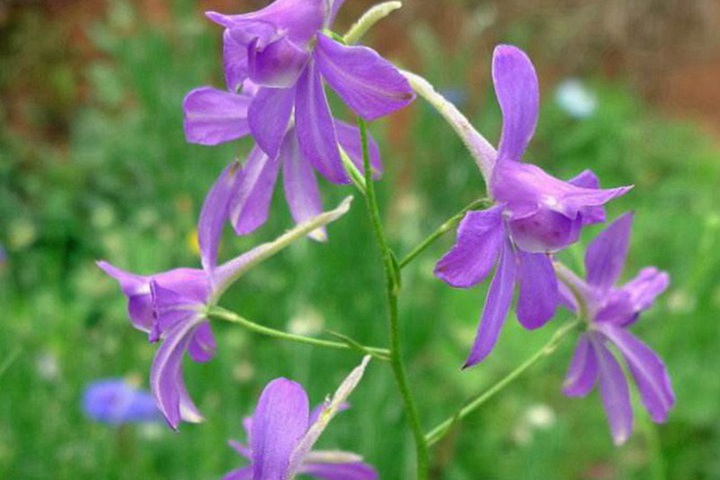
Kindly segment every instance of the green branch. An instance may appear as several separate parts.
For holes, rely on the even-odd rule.
[[[576,320],[561,328],[554,334],[548,342],[544,345],[533,355],[501,380],[450,417],[438,425],[424,436],[428,445],[432,446],[445,436],[455,424],[476,410],[514,381],[537,362],[553,353],[563,340],[581,324],[581,320]]]
[[[386,349],[365,346],[358,343],[348,337],[344,337],[342,342],[336,342],[313,338],[289,333],[261,325],[246,319],[235,313],[219,307],[212,307],[208,312],[208,316],[213,317],[243,326],[249,330],[260,334],[284,340],[316,346],[335,349],[356,350],[361,353],[366,354],[383,361],[389,361],[390,357],[390,351]]]
[[[468,205],[455,215],[446,221],[430,235],[408,253],[399,263],[399,267],[403,268],[411,262],[438,239],[446,233],[454,228],[463,218],[467,212],[482,207],[488,207],[491,203],[491,199],[479,199]]]

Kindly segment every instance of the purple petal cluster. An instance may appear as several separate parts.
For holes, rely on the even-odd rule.
[[[615,286],[623,270],[628,251],[632,214],[627,214],[617,219],[590,244],[585,257],[586,279],[580,279],[564,267],[560,267],[568,285],[561,290],[564,303],[574,311],[584,310],[589,322],[589,328],[580,338],[565,381],[564,394],[571,396],[586,396],[599,381],[602,400],[614,441],[618,445],[624,443],[632,432],[633,417],[627,379],[616,357],[623,358],[638,388],[642,402],[655,422],[665,422],[675,399],[668,373],[662,361],[650,348],[629,332],[628,328],[636,322],[641,312],[651,307],[656,297],[668,287],[669,275],[652,267],[644,268],[634,279],[619,288]]]
[[[151,394],[145,391],[141,390],[122,379],[108,379],[94,382],[87,387],[84,393],[82,403],[85,414],[93,421],[112,425],[120,425],[128,423],[139,423],[159,421],[162,417]]]
[[[465,366],[469,367],[482,361],[492,351],[510,309],[516,287],[518,291],[517,316],[521,324],[528,329],[540,328],[553,317],[559,300],[558,283],[551,261],[552,254],[577,241],[583,226],[604,221],[604,204],[628,191],[630,187],[600,189],[597,177],[589,170],[566,182],[551,176],[538,167],[520,161],[535,131],[539,107],[539,92],[537,75],[528,57],[520,50],[511,46],[498,46],[494,52],[492,73],[496,93],[503,115],[503,127],[498,151],[488,183],[495,205],[487,210],[469,212],[459,226],[456,245],[436,264],[435,275],[453,287],[468,288],[483,282],[495,270],[481,318],[477,335]]]
[[[98,262],[98,266],[118,281],[128,301],[128,314],[133,325],[148,334],[150,342],[161,343],[154,360],[151,372],[151,388],[159,408],[172,428],[176,429],[181,421],[198,422],[203,418],[187,392],[182,375],[182,360],[186,351],[195,362],[207,362],[213,358],[216,346],[207,315],[208,309],[215,304],[231,283],[251,267],[288,245],[292,241],[342,216],[349,209],[349,199],[343,202],[339,208],[309,220],[274,241],[259,246],[221,265],[217,265],[219,244],[224,224],[227,220],[231,196],[236,189],[239,178],[239,165],[231,164],[222,174],[209,192],[202,209],[198,225],[198,237],[201,254],[202,269],[181,268],[147,276],[139,275],[122,270],[103,261]]]
[[[316,177],[316,171],[332,183],[349,183],[350,179],[343,164],[342,155],[346,155],[359,170],[363,170],[359,129],[332,117],[323,85],[326,81],[354,113],[365,120],[372,120],[389,114],[409,104],[415,96],[407,81],[394,66],[368,47],[344,44],[322,32],[331,25],[342,0],[276,0],[264,9],[242,15],[225,15],[213,12],[206,14],[212,21],[224,27],[224,66],[227,91],[205,86],[191,91],[184,102],[186,136],[189,142],[213,146],[252,134],[257,145],[250,155],[242,173],[242,180],[233,196],[229,214],[230,220],[239,235],[250,233],[267,221],[270,200],[281,168],[285,194],[294,221],[300,223],[322,212],[322,203]],[[381,170],[379,151],[375,142],[370,143],[371,166],[377,175]],[[314,231],[315,239],[324,240],[323,230]]]
[[[343,480],[376,480],[378,476],[373,467],[362,461],[362,457],[352,453],[340,451],[312,451],[313,447],[322,432],[336,413],[344,408],[344,401],[361,379],[369,357],[365,357],[361,365],[354,370],[341,385],[332,399],[311,411],[307,394],[300,384],[281,377],[269,383],[262,392],[256,409],[252,417],[243,421],[248,441],[247,445],[231,441],[231,446],[241,455],[250,461],[249,465],[228,473],[222,480],[264,480],[291,479],[300,474],[322,479]]]

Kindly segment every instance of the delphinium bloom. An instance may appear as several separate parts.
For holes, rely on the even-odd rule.
[[[344,44],[324,32],[332,23],[343,0],[277,0],[264,9],[241,15],[223,15],[212,11],[207,14],[210,19],[224,27],[224,68],[228,92],[204,86],[189,93],[184,102],[186,138],[191,142],[212,145],[229,141],[251,134],[257,143],[244,166],[242,182],[233,198],[230,219],[238,234],[249,233],[266,222],[272,192],[281,167],[283,171],[285,196],[294,220],[299,223],[319,213],[322,206],[315,170],[331,182],[341,184],[350,182],[341,155],[345,155],[362,171],[362,150],[358,128],[332,118],[323,84],[327,82],[356,115],[368,121],[387,115],[409,104],[415,96],[407,81],[394,66],[369,47]],[[381,168],[378,146],[370,141],[371,166],[377,175]],[[316,230],[314,238],[323,239],[323,230]]]
[[[496,204],[487,210],[469,212],[459,226],[456,245],[436,264],[435,275],[453,287],[469,288],[483,281],[495,269],[475,341],[465,366],[469,367],[483,360],[492,351],[511,306],[515,284],[518,288],[517,318],[525,328],[534,329],[543,326],[554,314],[558,301],[558,285],[550,257],[554,253],[577,241],[581,228],[585,225],[604,221],[604,204],[626,192],[630,187],[599,189],[599,181],[591,171],[585,171],[568,182],[552,177],[536,166],[520,162],[535,129],[539,106],[539,92],[537,75],[528,57],[520,50],[511,46],[498,46],[494,51],[492,72],[495,90],[503,116],[503,126],[498,150],[494,159],[483,159],[490,195]]]
[[[133,326],[149,334],[150,342],[162,342],[154,359],[150,379],[151,387],[159,408],[172,428],[177,428],[180,421],[199,422],[202,418],[187,392],[182,376],[182,360],[185,350],[195,362],[207,362],[214,356],[215,342],[207,316],[208,309],[216,304],[225,290],[249,269],[268,258],[298,239],[335,220],[348,211],[350,202],[349,197],[336,209],[313,218],[289,231],[273,241],[259,246],[221,265],[217,265],[219,243],[224,224],[227,219],[229,199],[238,181],[239,165],[233,164],[226,169],[209,192],[201,212],[198,227],[198,237],[201,254],[202,269],[181,268],[148,276],[126,272],[105,262],[98,262],[98,266],[118,281],[128,301],[128,312]]]
[[[314,410],[310,410],[308,396],[300,384],[281,377],[269,383],[262,392],[253,416],[244,421],[248,444],[230,443],[236,451],[250,461],[249,465],[228,473],[222,480],[291,480],[300,474],[327,480],[373,480],[379,478],[373,467],[364,462],[358,454],[340,451],[311,451],[314,445],[329,422],[342,407],[346,399],[359,382],[370,357],[366,357],[363,361],[342,383],[333,397]]]
[[[643,268],[636,277],[621,287],[615,286],[622,272],[627,257],[632,215],[626,214],[615,221],[590,244],[585,257],[586,280],[580,279],[564,266],[559,266],[563,279],[569,286],[561,289],[564,303],[588,320],[588,329],[580,338],[564,384],[564,394],[571,396],[587,396],[599,379],[600,391],[614,441],[617,445],[624,443],[632,432],[633,416],[626,377],[610,345],[624,360],[637,385],[641,400],[655,422],[664,423],[675,400],[669,376],[661,359],[646,345],[627,330],[637,321],[641,312],[650,308],[656,297],[666,289],[669,283],[669,275],[653,267]]]
[[[94,382],[86,388],[83,398],[83,408],[86,415],[94,421],[114,425],[119,425],[129,423],[136,423],[160,421],[162,417],[151,394],[136,387],[123,379],[109,379]]]

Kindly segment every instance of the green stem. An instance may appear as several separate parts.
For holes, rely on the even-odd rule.
[[[581,320],[575,320],[558,330],[545,345],[544,345],[534,354],[514,370],[493,386],[450,417],[438,425],[428,433],[425,437],[427,444],[431,446],[435,444],[447,434],[455,423],[463,419],[481,406],[510,384],[536,363],[540,360],[552,354],[565,338],[581,324]]]
[[[379,209],[372,179],[372,173],[369,158],[367,128],[365,123],[362,119],[358,119],[358,123],[361,134],[366,190],[366,200],[367,208],[378,244],[381,251],[386,281],[386,291],[388,303],[390,343],[390,360],[393,371],[404,405],[405,412],[413,434],[416,449],[417,475],[418,480],[426,480],[428,476],[429,454],[418,412],[411,392],[405,367],[402,358],[401,343],[398,313],[398,296],[400,288],[400,270],[393,253],[389,246],[380,218]]]
[[[317,346],[336,349],[357,350],[381,360],[386,361],[390,361],[390,351],[386,349],[364,346],[354,341],[344,343],[324,340],[293,334],[268,327],[255,323],[240,316],[235,313],[219,307],[213,307],[208,311],[208,315],[223,320],[240,325],[254,332],[264,335],[285,340]]]
[[[403,268],[413,261],[418,256],[439,238],[452,229],[459,223],[468,211],[481,207],[489,205],[492,202],[488,199],[479,199],[468,205],[455,215],[446,221],[437,229],[417,246],[399,262],[399,267]]]

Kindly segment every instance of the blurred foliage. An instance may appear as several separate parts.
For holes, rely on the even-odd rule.
[[[162,427],[114,429],[90,423],[79,410],[81,391],[88,382],[103,377],[127,376],[144,383],[155,348],[128,325],[118,287],[92,264],[101,257],[129,270],[150,273],[197,262],[193,245],[194,225],[204,194],[225,163],[246,151],[248,143],[208,149],[184,143],[181,100],[190,89],[203,84],[222,85],[218,29],[204,21],[189,0],[173,2],[173,22],[159,26],[148,22],[124,1],[112,2],[106,19],[87,28],[101,55],[71,79],[88,85],[89,100],[71,108],[68,146],[62,147],[16,134],[0,110],[0,241],[9,253],[0,273],[0,300],[5,316],[0,342],[6,363],[0,362],[0,478],[216,479],[242,461],[224,442],[241,435],[240,419],[252,410],[259,390],[272,378],[285,375],[305,384],[315,402],[331,391],[358,359],[346,353],[314,350],[251,335],[233,326],[217,325],[218,357],[207,365],[186,364],[189,388],[208,420],[201,426],[184,425],[179,436]],[[671,272],[671,289],[637,326],[638,333],[664,357],[673,375],[679,401],[666,427],[652,425],[638,403],[636,434],[624,449],[613,448],[597,394],[583,400],[563,398],[559,389],[573,347],[569,344],[470,418],[433,451],[439,478],[454,480],[522,478],[633,479],[711,479],[720,477],[719,370],[717,317],[720,309],[720,222],[717,191],[720,184],[720,154],[693,126],[661,118],[636,99],[628,87],[596,80],[588,83],[599,99],[596,113],[585,120],[572,119],[555,104],[550,86],[544,85],[541,119],[527,159],[564,179],[592,167],[607,185],[634,184],[635,190],[609,207],[610,218],[630,208],[637,212],[628,276],[649,263]],[[280,328],[335,329],[373,346],[387,343],[381,269],[360,201],[349,215],[329,229],[330,243],[302,242],[247,275],[223,302],[246,317]],[[548,338],[554,327],[526,333],[511,319],[495,354],[482,365],[464,373],[459,370],[473,336],[485,289],[451,290],[432,278],[432,265],[453,242],[450,234],[406,270],[401,311],[412,383],[428,428],[518,364]],[[373,128],[382,145],[387,172],[379,187],[392,242],[401,254],[483,191],[481,176],[459,140],[430,108],[418,100],[409,112]],[[390,370],[375,362],[351,400],[354,408],[337,419],[322,444],[360,451],[388,478],[411,478],[412,447]],[[489,81],[474,89],[464,85],[474,57],[442,53],[429,30],[418,27],[411,39],[423,53],[420,71],[470,113],[476,126],[494,142],[501,124]],[[225,238],[223,254],[233,255],[282,232],[290,223],[281,191],[277,191],[271,223],[249,238]],[[328,207],[352,191],[323,185]],[[11,71],[20,57],[4,57],[2,72]],[[42,61],[29,43],[23,62]],[[583,252],[579,245],[566,254],[572,264]],[[594,228],[584,236],[585,244],[600,228]]]

